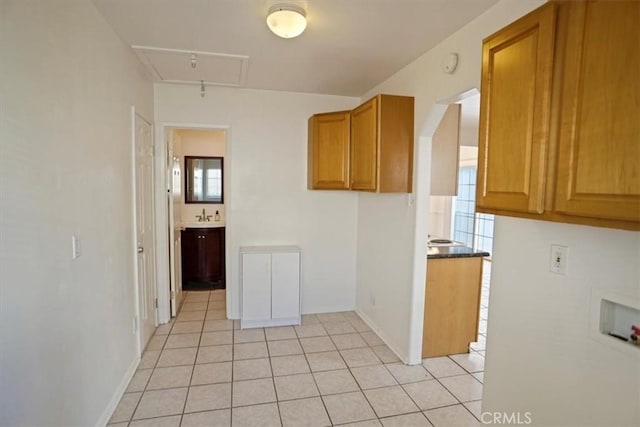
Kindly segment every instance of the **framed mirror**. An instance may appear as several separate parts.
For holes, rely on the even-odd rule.
[[[207,157],[185,156],[185,203],[223,203],[223,157]]]

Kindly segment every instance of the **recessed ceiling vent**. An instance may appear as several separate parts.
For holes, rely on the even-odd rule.
[[[133,49],[152,75],[153,79],[158,82],[200,84],[236,87],[241,87],[245,86],[249,57],[244,55],[235,55],[210,52],[170,49],[133,45]]]

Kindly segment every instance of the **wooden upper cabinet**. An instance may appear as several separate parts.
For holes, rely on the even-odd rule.
[[[549,133],[556,11],[555,4],[548,3],[484,40],[483,46],[481,92],[480,131],[478,158],[478,173],[476,202],[478,211],[488,208],[514,211],[540,213],[544,207],[546,158],[549,139]]]
[[[351,158],[350,189],[355,190],[381,192],[405,192],[410,193],[412,189],[413,166],[414,112],[414,97],[383,95],[378,95],[355,109],[351,113]]]
[[[350,138],[350,111],[342,111],[315,115],[309,118],[308,127],[308,189],[322,189],[349,190]]]
[[[459,140],[460,130],[461,108],[461,104],[450,104],[434,133],[432,140],[431,169],[431,180],[430,195],[447,196],[453,196],[457,195],[458,183],[459,155]]]
[[[635,1],[568,2],[566,18],[566,41],[564,53],[559,132],[555,210],[568,215],[640,222],[640,2]]]
[[[640,1],[556,1],[548,3],[485,40],[483,54],[477,194],[477,211],[561,222],[640,230],[640,77]]]

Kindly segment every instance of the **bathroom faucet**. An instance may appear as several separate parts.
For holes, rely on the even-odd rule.
[[[197,220],[201,222],[207,221],[208,223],[211,219],[212,215],[206,215],[206,212],[204,208],[202,210],[202,214],[200,215],[196,215]]]

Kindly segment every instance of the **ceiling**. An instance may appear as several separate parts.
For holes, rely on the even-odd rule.
[[[261,89],[354,96],[360,96],[414,60],[497,2],[493,0],[297,0],[287,2],[306,9],[308,24],[306,31],[296,39],[283,39],[272,34],[266,25],[266,14],[271,5],[283,2],[275,0],[91,0],[115,31],[128,45],[142,47],[134,50],[150,70],[155,81],[192,82]],[[197,68],[191,68],[191,55],[197,53]]]

